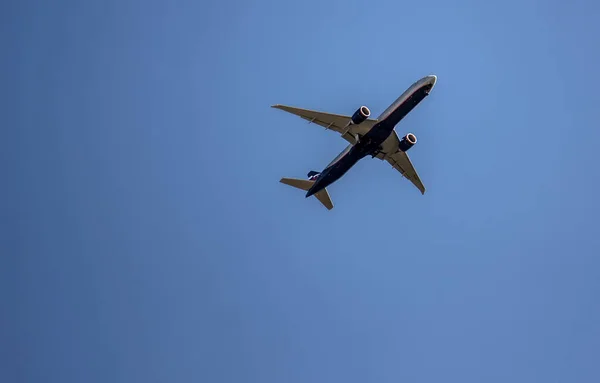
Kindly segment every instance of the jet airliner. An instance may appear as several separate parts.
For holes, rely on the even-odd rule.
[[[414,184],[421,193],[425,194],[425,188],[409,158],[406,152],[418,141],[414,133],[408,133],[400,139],[395,130],[396,125],[430,93],[436,83],[437,79],[436,75],[428,75],[415,82],[375,119],[370,119],[371,111],[365,106],[360,106],[352,116],[327,113],[277,104],[272,107],[294,114],[304,119],[338,133],[350,144],[320,172],[310,171],[307,175],[308,179],[282,178],[280,182],[305,191],[307,198],[314,195],[330,211],[333,207],[333,203],[326,188],[339,179],[362,158],[369,156],[386,161]]]

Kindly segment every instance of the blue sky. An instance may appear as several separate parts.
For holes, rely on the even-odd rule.
[[[121,0],[100,2],[52,1],[14,1],[1,5],[2,83],[2,251],[1,380],[8,382],[456,382],[598,382],[600,345],[600,242],[598,227],[600,180],[597,155],[599,108],[598,4],[591,1],[421,2],[380,1],[230,2]],[[268,106],[279,103],[349,115],[364,104],[377,116],[415,80],[430,73],[439,76],[434,92],[396,128],[399,133],[415,132],[420,142],[409,153],[428,191],[424,196],[387,164],[366,158],[329,189],[336,207],[331,211],[277,180],[322,169],[346,144],[335,134]]]

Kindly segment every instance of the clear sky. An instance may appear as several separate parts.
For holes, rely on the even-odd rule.
[[[259,383],[358,382],[565,382],[600,382],[600,178],[598,154],[600,106],[599,2],[590,1],[330,1],[111,1],[6,1],[0,7],[2,132],[0,138],[2,166],[0,380],[4,382],[255,382]],[[336,207],[330,212],[300,191],[278,183],[280,177],[305,177],[308,170],[320,170],[346,146],[339,136],[269,106],[279,103],[349,115],[364,104],[377,116],[414,81],[430,73],[439,76],[434,92],[396,127],[399,133],[415,132],[419,143],[409,153],[428,191],[424,196],[387,164],[367,157],[329,189]]]

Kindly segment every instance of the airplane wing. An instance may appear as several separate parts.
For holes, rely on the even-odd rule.
[[[350,143],[354,145],[356,143],[354,138],[356,135],[363,136],[377,123],[377,120],[372,119],[368,119],[358,125],[350,125],[348,130],[344,129],[350,120],[351,116],[342,115],[327,113],[277,104],[271,107],[282,110],[296,115],[306,120],[324,127],[324,128],[338,132],[345,139]]]
[[[394,131],[382,145],[382,151],[375,157],[382,160],[386,160],[406,178],[412,182],[423,195],[426,190],[419,176],[406,152],[398,150],[398,148],[400,141],[395,131]]]

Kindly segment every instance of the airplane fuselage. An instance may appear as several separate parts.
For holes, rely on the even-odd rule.
[[[309,197],[330,185],[339,179],[360,160],[366,156],[376,154],[385,140],[391,135],[394,130],[395,126],[427,96],[435,84],[436,80],[436,76],[426,76],[413,84],[393,103],[377,118],[378,122],[363,136],[359,139],[357,143],[346,148],[319,174],[313,185],[306,193],[306,197]]]

